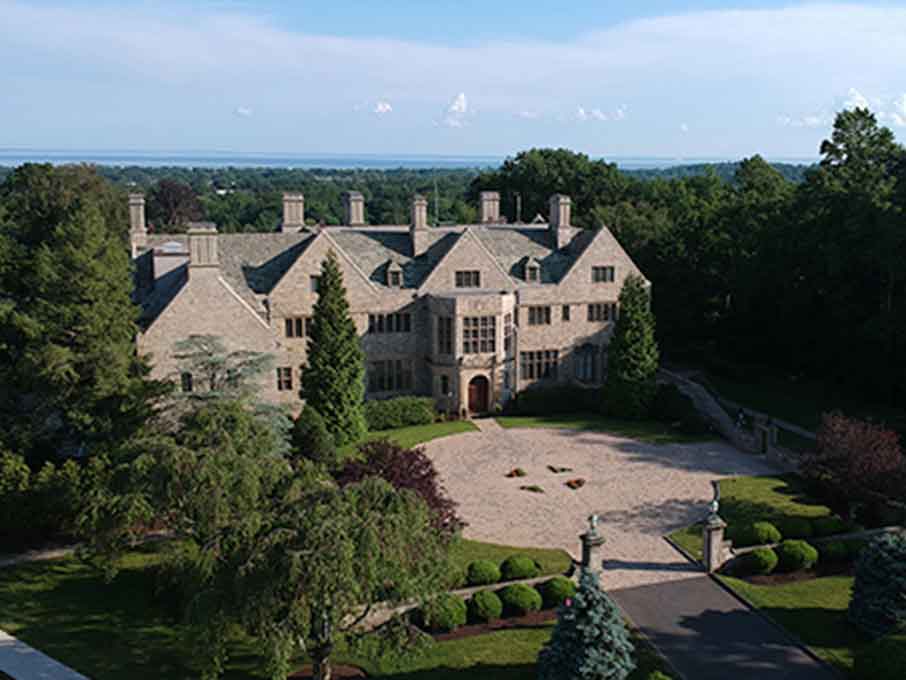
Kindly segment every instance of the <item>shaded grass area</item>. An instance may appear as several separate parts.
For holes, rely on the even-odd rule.
[[[563,574],[571,567],[572,559],[566,551],[558,549],[524,548],[461,539],[454,547],[451,553],[451,560],[457,568],[464,570],[470,562],[480,559],[488,560],[498,564],[508,557],[514,554],[525,554],[540,563],[543,575]]]
[[[604,432],[648,443],[660,444],[700,442],[713,438],[708,435],[691,435],[680,432],[669,424],[650,420],[638,421],[621,420],[597,414],[573,414],[569,415],[535,416],[505,416],[495,418],[503,428],[539,428],[572,429]]]
[[[745,406],[791,422],[814,432],[819,426],[821,414],[838,409],[850,416],[864,418],[869,417],[901,431],[906,430],[906,413],[901,409],[882,404],[871,404],[859,399],[850,391],[834,388],[818,381],[777,376],[764,372],[752,373],[744,380],[736,380],[709,374],[705,382],[722,396]]]
[[[477,430],[476,426],[469,420],[458,420],[434,423],[426,425],[411,426],[387,430],[369,432],[362,441],[355,444],[349,444],[341,448],[343,452],[349,454],[353,452],[359,444],[380,439],[387,438],[406,448],[410,448],[437,438]]]
[[[105,584],[95,570],[73,558],[50,562],[38,562],[0,570],[0,628],[95,680],[168,678],[179,680],[199,677],[186,627],[175,622],[154,598],[152,568],[162,558],[159,544],[131,552],[121,561],[122,571],[111,584]],[[361,666],[372,676],[411,680],[533,680],[537,653],[550,636],[552,623],[498,631],[480,636],[429,644],[420,654],[392,655],[386,658],[366,658],[339,650],[333,661]],[[223,677],[229,680],[264,678],[263,661],[253,641],[237,633],[233,635],[229,646],[231,654]],[[644,638],[636,637],[639,668],[630,680],[644,680],[652,670],[666,670],[662,659]],[[466,542],[460,556],[480,556],[511,549],[501,545],[485,551],[477,542]],[[548,565],[557,564],[551,554]]]
[[[721,497],[719,514],[728,524],[727,534],[732,537],[733,529],[758,521],[774,522],[794,517],[811,519],[830,515],[831,511],[828,507],[812,499],[807,495],[801,478],[794,474],[772,476],[740,477],[720,480]],[[702,559],[703,544],[701,524],[697,524],[670,534],[669,538],[697,558]]]
[[[821,658],[848,673],[852,671],[855,653],[867,643],[867,639],[847,622],[846,615],[853,579],[849,576],[829,576],[810,580],[778,585],[754,585],[735,578],[721,577],[724,582],[751,602],[780,625],[800,639]]]

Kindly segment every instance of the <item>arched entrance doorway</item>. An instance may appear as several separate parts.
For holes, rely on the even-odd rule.
[[[471,413],[482,413],[487,412],[489,399],[489,380],[484,376],[479,375],[472,378],[468,385],[468,408]]]

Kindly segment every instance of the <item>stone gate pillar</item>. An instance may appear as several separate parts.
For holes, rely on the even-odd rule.
[[[604,537],[599,534],[597,530],[598,516],[592,514],[589,518],[589,530],[580,535],[582,546],[581,569],[596,572],[601,570],[603,561],[600,554],[600,548],[605,542]]]
[[[708,573],[714,573],[724,564],[726,556],[725,554],[724,539],[725,530],[727,525],[715,512],[707,518],[703,531],[704,545],[704,560],[706,569]]]

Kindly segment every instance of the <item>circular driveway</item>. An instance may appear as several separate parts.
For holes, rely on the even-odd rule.
[[[518,546],[562,548],[577,558],[581,551],[578,535],[587,529],[587,517],[594,512],[600,515],[599,530],[607,540],[601,551],[605,561],[604,586],[612,590],[692,577],[701,574],[664,540],[663,536],[703,518],[712,495],[710,480],[728,476],[776,473],[775,469],[753,455],[742,453],[722,441],[681,444],[648,444],[603,433],[557,429],[503,429],[492,420],[475,421],[482,430],[434,440],[425,445],[450,496],[459,504],[459,515],[469,524],[463,532],[466,538]],[[566,480],[583,477],[585,485],[576,491],[565,486]],[[516,467],[524,468],[528,476],[508,479],[506,473]],[[543,487],[543,494],[519,490],[527,484]],[[555,475],[547,466],[570,467],[573,471]]]

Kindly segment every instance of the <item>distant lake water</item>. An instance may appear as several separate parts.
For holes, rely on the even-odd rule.
[[[502,156],[389,155],[304,154],[276,153],[228,152],[175,152],[79,150],[75,151],[12,149],[0,149],[0,166],[15,166],[28,162],[35,162],[59,164],[80,163],[115,166],[137,166],[160,167],[165,166],[223,168],[227,167],[250,168],[256,167],[314,169],[369,169],[384,170],[400,168],[415,169],[443,168],[445,169],[498,167],[506,158]],[[607,157],[625,170],[656,169],[689,164],[721,162],[738,159],[715,158],[621,157]],[[810,164],[816,159],[790,158],[786,159],[768,159],[782,162]]]

